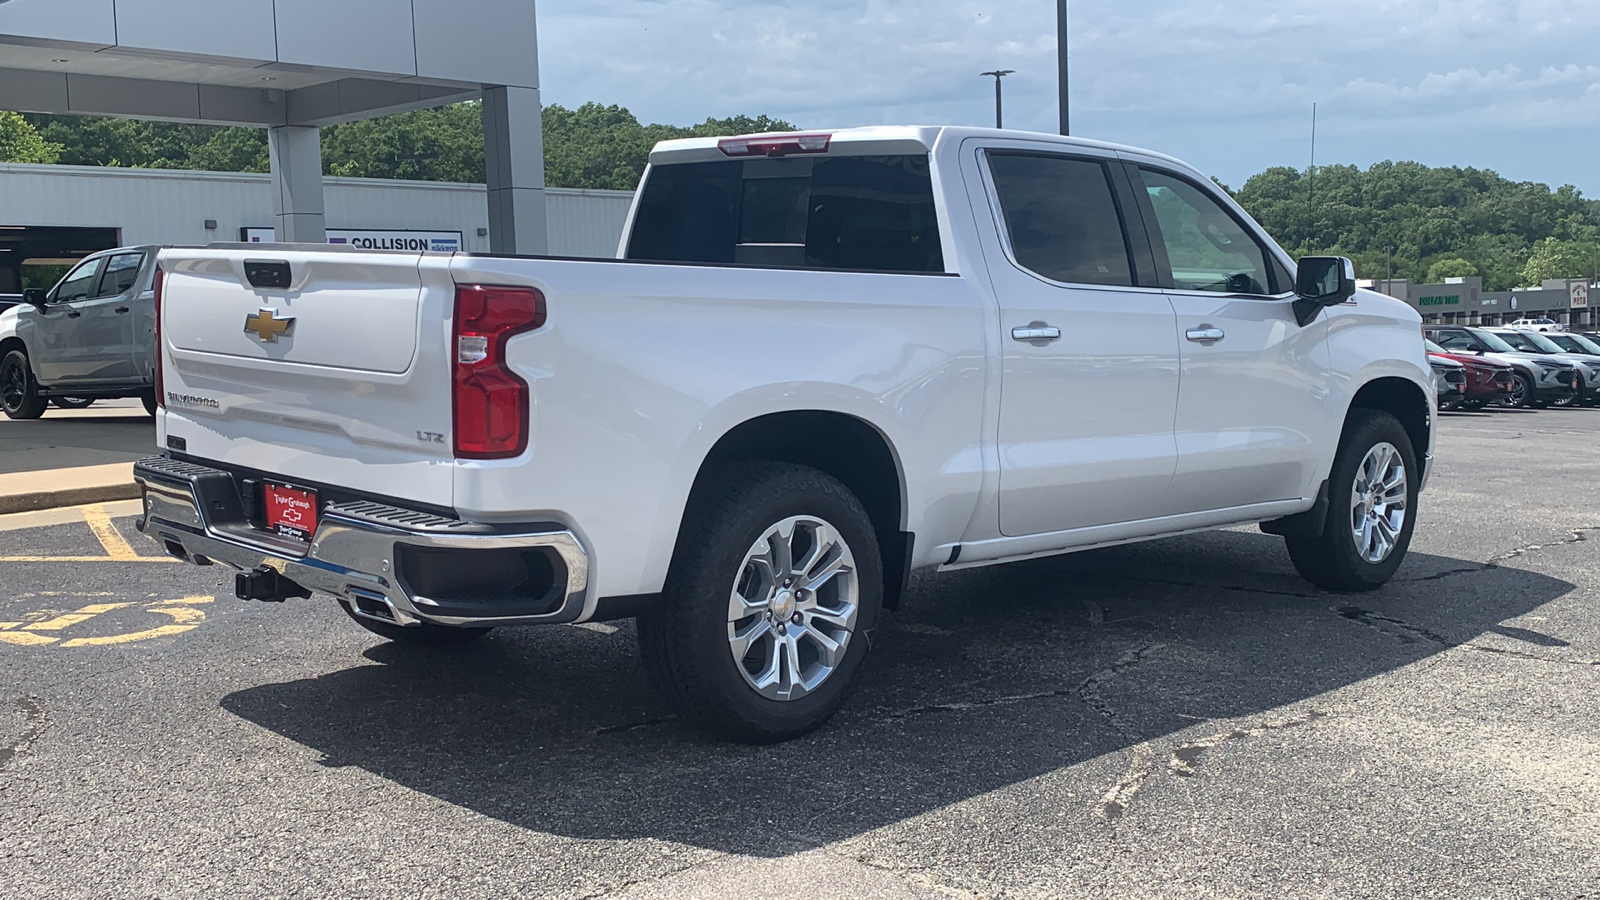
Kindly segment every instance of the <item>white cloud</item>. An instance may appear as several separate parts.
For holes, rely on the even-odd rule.
[[[1307,164],[1311,103],[1319,103],[1319,162],[1370,162],[1386,158],[1499,168],[1512,178],[1576,183],[1600,197],[1600,176],[1591,165],[1600,132],[1600,6],[1591,0],[1297,0],[1078,0],[1073,5],[1071,46],[1075,131],[1176,153],[1236,184],[1268,164]],[[544,0],[540,3],[542,68],[546,100],[570,105],[590,100],[627,105],[646,120],[686,123],[736,113],[767,113],[813,128],[892,122],[989,124],[992,120],[992,86],[976,73],[998,66],[1018,70],[1006,83],[1008,124],[1038,130],[1055,129],[1055,17],[1050,0],[812,0]]]

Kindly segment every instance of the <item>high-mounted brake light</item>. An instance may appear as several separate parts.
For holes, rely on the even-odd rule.
[[[780,135],[721,139],[718,145],[720,150],[729,157],[753,157],[757,156],[778,157],[794,154],[822,154],[829,151],[832,134],[805,134],[789,135]]]
[[[153,330],[154,348],[153,387],[157,406],[164,409],[166,405],[164,387],[164,349],[162,339],[162,300],[164,284],[164,271],[157,266],[153,276],[153,305],[154,323]]]
[[[463,459],[498,459],[516,457],[527,449],[530,429],[529,387],[506,363],[506,346],[512,336],[542,327],[546,319],[545,297],[533,288],[463,285],[457,287],[454,327],[455,345],[453,412],[454,456]]]

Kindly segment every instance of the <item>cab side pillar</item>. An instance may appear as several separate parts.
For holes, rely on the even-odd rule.
[[[274,223],[277,241],[297,243],[325,243],[326,231],[320,132],[316,126],[277,126],[269,129],[269,154],[272,179]]]

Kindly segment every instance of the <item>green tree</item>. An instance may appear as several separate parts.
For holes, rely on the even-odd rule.
[[[1550,237],[1536,243],[1521,273],[1523,283],[1528,286],[1535,286],[1548,279],[1592,278],[1600,267],[1600,243],[1566,240]]]
[[[1426,279],[1428,283],[1442,283],[1446,278],[1475,276],[1480,274],[1478,268],[1472,262],[1460,257],[1450,257],[1436,261],[1429,267]]]
[[[482,183],[486,178],[480,104],[473,102],[398,114],[323,128],[322,143],[325,174],[337,176]]]
[[[46,140],[31,123],[15,112],[0,111],[0,162],[51,164],[58,162],[62,149],[61,145]]]

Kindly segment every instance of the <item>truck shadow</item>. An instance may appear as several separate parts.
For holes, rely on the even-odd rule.
[[[1073,766],[1088,787],[1061,812],[1075,816],[1120,814],[1117,803],[1097,802],[1127,769],[1125,749],[1149,742],[1161,778],[1183,742],[1234,727],[1338,713],[1341,689],[1495,633],[1498,640],[1523,638],[1501,624],[1564,595],[1574,586],[1540,574],[1414,553],[1393,585],[1369,595],[1336,595],[1316,591],[1293,575],[1279,541],[1259,534],[1220,532],[918,580],[903,610],[880,628],[864,682],[840,716],[816,734],[775,747],[718,744],[662,714],[635,659],[631,626],[611,635],[571,628],[499,632],[471,649],[441,654],[382,644],[365,651],[369,663],[310,679],[251,687],[223,698],[234,715],[323,753],[329,767],[356,766],[403,786],[523,828],[581,839],[657,839],[747,855],[774,856],[845,839]],[[1527,650],[1550,646],[1552,639],[1539,634]]]

